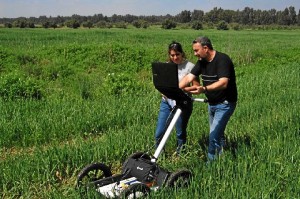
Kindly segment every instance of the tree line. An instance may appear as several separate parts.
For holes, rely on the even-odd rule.
[[[291,6],[277,12],[277,9],[263,10],[246,7],[242,10],[226,10],[216,7],[208,12],[205,12],[201,10],[195,10],[191,11],[185,10],[174,16],[169,14],[157,16],[137,16],[128,14],[126,15],[119,15],[115,14],[110,17],[100,14],[96,14],[92,16],[82,16],[75,14],[71,16],[63,16],[51,17],[44,16],[24,18],[26,17],[10,18],[0,18],[0,24],[4,24],[4,26],[9,28],[13,27],[28,28],[34,28],[38,26],[46,28],[57,28],[66,26],[72,28],[85,27],[90,28],[94,27],[105,28],[117,27],[118,28],[126,28],[130,23],[137,28],[146,28],[152,25],[161,25],[162,28],[169,29],[174,28],[179,24],[185,24],[194,29],[202,29],[203,25],[215,27],[222,29],[228,29],[229,23],[234,29],[240,26],[260,26],[267,25],[290,26],[300,26],[300,10],[296,12],[295,7]]]

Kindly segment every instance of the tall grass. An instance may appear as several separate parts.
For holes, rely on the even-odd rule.
[[[177,159],[172,156],[175,146],[175,136],[171,136],[166,146],[166,152],[158,159],[161,166],[171,171],[175,171],[181,168],[191,169],[193,173],[192,183],[188,189],[172,190],[163,189],[151,194],[153,198],[300,198],[299,154],[300,112],[299,104],[300,88],[299,45],[299,31],[214,31],[174,30],[170,31],[154,30],[120,30],[116,29],[104,30],[39,30],[0,29],[0,64],[1,80],[11,74],[17,76],[21,74],[34,79],[42,87],[43,99],[11,99],[1,98],[0,103],[1,116],[0,121],[0,167],[2,171],[0,175],[0,192],[2,198],[80,198],[79,194],[74,188],[77,173],[87,164],[98,161],[111,166],[114,173],[118,173],[123,162],[132,153],[138,151],[153,151],[154,133],[160,97],[152,84],[150,63],[155,60],[166,60],[167,45],[173,40],[181,41],[189,58],[195,62],[190,45],[192,40],[199,35],[207,35],[212,39],[215,48],[230,55],[235,63],[239,95],[238,106],[226,130],[228,145],[223,157],[209,166],[205,166],[208,130],[207,108],[205,104],[195,103],[188,129],[188,144],[186,154]],[[7,85],[8,90],[15,87]]]

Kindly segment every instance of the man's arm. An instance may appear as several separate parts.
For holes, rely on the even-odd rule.
[[[206,87],[208,91],[213,91],[222,90],[226,89],[229,81],[229,78],[223,77],[224,78],[220,78],[217,82],[215,82],[212,84]]]
[[[224,77],[225,78],[221,78],[216,82],[210,85],[206,86],[196,86],[195,89],[188,91],[193,94],[197,94],[204,93],[212,91],[223,90],[227,88],[228,83],[229,79]]]
[[[197,77],[190,73],[184,77],[180,82],[178,87],[192,94],[198,94],[207,92],[212,91],[221,90],[226,89],[229,81],[229,78],[224,77],[219,79],[218,81],[210,85],[205,87],[200,85],[199,83],[191,86],[189,86],[190,82],[192,82]]]
[[[190,73],[188,74],[182,78],[180,82],[179,83],[179,88],[184,89],[185,87],[189,87],[191,82],[196,78],[196,76]]]

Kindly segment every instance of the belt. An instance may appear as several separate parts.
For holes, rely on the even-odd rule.
[[[224,102],[212,102],[214,103],[209,102],[209,105],[213,105],[222,104],[227,104],[231,103],[226,100],[222,101]]]

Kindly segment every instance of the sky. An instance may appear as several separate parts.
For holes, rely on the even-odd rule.
[[[102,14],[109,17],[114,14],[121,15],[125,15],[127,14],[139,16],[164,15],[168,14],[173,15],[179,14],[182,10],[188,10],[192,12],[194,10],[202,10],[206,13],[216,7],[219,8],[233,10],[243,10],[246,6],[255,9],[266,10],[275,9],[278,11],[293,6],[297,14],[298,14],[300,7],[300,0],[0,0],[0,18],[34,17],[45,16],[49,17],[64,16],[71,16],[75,14],[83,16],[92,16],[95,14]]]

